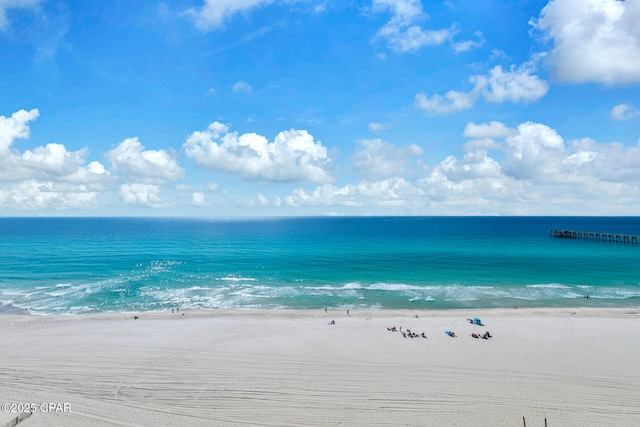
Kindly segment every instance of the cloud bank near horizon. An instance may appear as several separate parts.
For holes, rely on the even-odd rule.
[[[351,157],[351,168],[361,179],[341,186],[334,183],[339,177],[328,154],[330,150],[304,130],[281,131],[272,141],[258,134],[239,135],[220,122],[212,122],[205,131],[193,131],[179,149],[147,150],[136,137],[125,139],[113,149],[102,154],[111,164],[107,167],[98,161],[88,161],[88,148],[71,152],[61,143],[20,151],[13,146],[17,139],[29,139],[29,123],[39,117],[38,109],[16,111],[10,117],[0,116],[0,165],[2,185],[0,189],[0,208],[27,212],[32,209],[89,209],[107,205],[115,193],[124,204],[161,209],[184,203],[204,206],[209,189],[184,189],[181,196],[170,198],[187,170],[179,162],[191,162],[203,168],[250,181],[285,182],[294,186],[270,198],[257,191],[254,198],[239,198],[234,202],[237,206],[282,208],[319,207],[332,208],[343,207],[394,208],[406,213],[425,215],[438,214],[560,214],[573,212],[576,204],[582,205],[590,214],[615,214],[635,210],[640,202],[640,144],[630,147],[614,142],[602,143],[589,138],[566,141],[553,129],[543,123],[525,122],[512,127],[500,122],[468,123],[460,133],[467,139],[462,157],[449,156],[432,165],[420,158],[426,150],[414,144],[400,148],[380,139],[359,141]]]

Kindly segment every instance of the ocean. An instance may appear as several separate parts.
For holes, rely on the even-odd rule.
[[[224,220],[145,218],[0,218],[0,310],[28,309],[33,314],[76,314],[114,312],[137,312],[195,308],[334,309],[419,309],[576,306],[627,307],[640,305],[640,245],[550,237],[549,229],[566,229],[640,235],[640,217],[313,217],[249,220]]]

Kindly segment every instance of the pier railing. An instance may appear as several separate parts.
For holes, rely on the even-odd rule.
[[[640,235],[595,232],[581,231],[567,230],[551,229],[549,231],[551,236],[558,238],[579,239],[601,241],[606,242],[625,243],[636,244],[640,243]]]

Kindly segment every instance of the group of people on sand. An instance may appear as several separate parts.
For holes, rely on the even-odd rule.
[[[481,335],[482,334],[471,333],[471,336],[474,338],[480,338],[485,339],[492,338],[492,336],[487,330],[485,333]],[[457,337],[457,335],[452,331],[444,331],[446,332],[444,333],[453,338]]]
[[[415,333],[408,329],[406,331],[402,331],[402,327],[400,327],[398,331],[395,326],[391,327],[387,327],[387,330],[393,332],[397,332],[399,331],[403,336],[405,338],[409,337],[410,338],[419,338],[421,337],[426,339],[427,337],[425,333],[423,332],[420,334]]]
[[[409,329],[406,329],[406,331],[403,331],[401,326],[398,330],[395,326],[391,327],[387,327],[387,330],[391,332],[400,332],[406,338],[417,338],[421,337],[423,338],[427,338],[426,334],[423,332],[419,334],[413,332]],[[483,334],[471,333],[471,337],[478,339],[487,339],[492,338],[492,335],[487,331]],[[477,325],[484,326],[481,321],[477,317],[472,319],[466,319],[469,323]],[[445,331],[445,334],[453,338],[458,337],[454,331]]]
[[[482,334],[471,333],[471,336],[474,338],[480,338],[485,339],[492,338],[491,334],[487,331],[485,333],[481,335]],[[445,334],[446,334],[453,338],[457,337],[457,335],[452,331],[446,331]]]
[[[488,339],[492,337],[490,333],[487,330],[485,333],[481,335],[482,334],[471,333],[471,337],[478,339],[482,338],[483,339]],[[484,325],[479,318],[472,318],[474,319],[466,318],[469,323],[481,326],[485,326]]]
[[[478,339],[480,338],[485,339],[492,338],[492,337],[488,331],[486,331],[485,334],[482,335],[474,333],[471,334],[472,337]]]

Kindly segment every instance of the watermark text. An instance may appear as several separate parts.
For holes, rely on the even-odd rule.
[[[4,413],[34,413],[38,412],[49,413],[67,413],[71,411],[71,404],[66,402],[54,402],[32,403],[25,402],[15,403],[11,403],[5,402],[0,405],[0,411]]]

